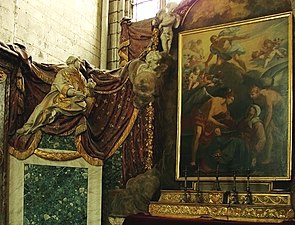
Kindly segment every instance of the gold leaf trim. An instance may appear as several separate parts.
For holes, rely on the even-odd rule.
[[[34,134],[34,138],[32,142],[26,151],[22,152],[18,150],[11,146],[9,146],[8,150],[10,154],[17,158],[18,159],[23,160],[27,158],[33,154],[35,150],[38,146],[41,140],[42,136],[42,132],[39,130]]]
[[[79,136],[76,136],[75,140],[75,144],[78,152],[85,160],[86,161],[90,164],[94,166],[102,166],[103,164],[103,160],[99,159],[100,158],[95,158],[88,155],[85,150],[81,143],[81,135],[77,135]]]
[[[145,164],[145,169],[151,169],[153,165],[153,147],[154,129],[153,123],[154,117],[154,109],[151,103],[150,102],[147,108],[147,128],[147,138],[145,146],[146,146],[147,150],[147,156]]]
[[[119,47],[118,55],[119,55],[121,59],[120,66],[124,66],[128,63],[129,59],[128,54],[125,53],[122,49],[126,47],[127,48],[130,44],[130,40],[125,40],[127,41],[122,42]]]
[[[64,161],[73,160],[81,157],[81,155],[76,151],[71,153],[67,152],[68,153],[55,152],[51,152],[43,150],[37,149],[34,152],[34,154],[41,158],[48,160],[55,161]]]
[[[31,66],[32,70],[37,76],[39,78],[43,81],[48,84],[52,84],[54,80],[54,77],[49,76],[45,73],[44,73],[41,71],[32,63]]]
[[[132,115],[127,126],[125,130],[120,138],[106,157],[106,159],[112,156],[125,140],[129,134],[137,118],[139,110],[136,108],[134,108]]]
[[[75,132],[75,136],[77,136],[81,134],[87,130],[87,126],[84,122],[83,124],[80,124],[76,127]]]
[[[214,204],[210,205],[206,204],[184,203],[180,204],[165,204],[157,202],[152,202],[149,206],[149,211],[151,215],[156,216],[160,216],[182,218],[197,218],[201,216],[210,217],[213,219],[217,219],[237,221],[273,222],[277,223],[293,219],[294,217],[294,212],[291,206],[283,207],[268,206],[242,205],[226,205]]]
[[[119,50],[120,50],[125,47],[128,47],[130,45],[130,41],[128,38],[128,40],[121,42],[119,46]]]
[[[118,52],[120,53],[118,53],[121,58],[120,65],[121,67],[125,66],[128,62],[128,55],[121,51]]]

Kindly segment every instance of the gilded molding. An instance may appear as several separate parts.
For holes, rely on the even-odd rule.
[[[42,136],[42,133],[39,129],[34,135],[33,141],[32,142],[26,151],[22,152],[15,149],[15,148],[11,146],[10,145],[8,149],[9,153],[18,159],[23,160],[27,158],[32,155],[37,148],[41,140]]]
[[[270,222],[277,223],[294,219],[295,215],[291,205],[291,193],[252,193],[253,204],[236,204],[223,203],[223,191],[205,191],[201,192],[204,202],[205,203],[196,203],[197,191],[176,191],[162,190],[160,198],[158,202],[151,202],[149,206],[149,212],[154,216],[167,216],[171,217],[194,218],[204,217],[208,218],[217,219],[239,221],[264,222]],[[247,193],[239,193],[239,202],[244,203]],[[185,202],[182,200],[184,199],[188,200]],[[183,198],[185,194],[187,198]]]
[[[276,205],[278,206],[283,205],[281,206],[291,205],[291,197],[289,193],[252,193],[252,200],[253,204],[258,205]],[[161,194],[159,201],[161,202],[180,203],[183,198],[184,192],[180,191],[162,191]],[[213,200],[212,197],[216,192],[205,191],[201,192],[205,203],[210,203],[210,200],[213,204]],[[240,193],[239,194],[239,202],[245,202],[246,197],[246,193],[242,192]],[[194,191],[189,191],[190,199],[191,197],[191,202],[194,202],[196,198],[196,192]]]
[[[195,218],[204,217],[208,218],[217,219],[239,221],[243,221],[276,222],[278,223],[283,221],[290,220],[294,218],[294,210],[290,207],[268,207],[252,205],[245,205],[209,204],[175,203],[171,203],[151,202],[149,206],[149,212],[154,216],[160,216],[184,218]]]
[[[180,204],[169,204],[155,203],[151,203],[149,206],[149,212],[154,216],[168,216],[172,217],[193,218],[197,218],[202,216],[209,215],[214,218],[219,218],[226,217],[227,215],[227,207],[225,206],[220,206],[216,205],[212,206],[199,205],[186,203]]]
[[[291,200],[290,195],[278,194],[256,194],[252,195],[252,200],[253,204],[271,205],[289,205],[291,204]],[[246,196],[245,193],[243,196],[241,193],[240,200],[242,202],[244,201]]]
[[[45,150],[37,149],[34,152],[35,155],[41,158],[52,161],[64,161],[76,159],[81,157],[82,156],[78,153],[80,152],[69,152],[65,153],[59,152],[50,152]]]

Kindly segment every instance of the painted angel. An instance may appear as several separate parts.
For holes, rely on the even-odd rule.
[[[210,53],[207,60],[206,60],[205,64],[207,67],[209,62],[210,62],[214,55],[216,55],[217,59],[216,64],[219,65],[232,59],[245,71],[246,71],[246,66],[245,62],[241,59],[241,55],[245,54],[245,49],[236,42],[236,40],[240,40],[248,38],[248,36],[246,35],[237,35],[239,28],[235,27],[233,28],[228,28],[223,30],[217,35],[212,35],[210,38],[211,44],[210,49]]]

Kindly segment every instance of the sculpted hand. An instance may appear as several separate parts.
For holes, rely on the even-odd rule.
[[[96,84],[92,78],[89,78],[87,83],[87,87],[89,88],[93,88],[97,85]]]
[[[72,88],[68,90],[67,95],[71,97],[74,96],[84,96],[83,92],[76,90]]]
[[[83,92],[79,91],[75,91],[74,94],[76,96],[84,96]]]

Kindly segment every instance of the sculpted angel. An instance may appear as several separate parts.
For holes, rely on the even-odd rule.
[[[175,7],[176,9],[177,4],[173,2],[167,4],[166,9],[167,10],[162,10],[158,12],[156,16],[158,20],[159,24],[159,28],[161,31],[160,40],[161,38],[162,47],[164,52],[169,53],[170,51],[172,41],[173,37],[173,28],[177,28],[180,24],[180,16],[176,13],[174,11]]]
[[[159,90],[162,79],[161,75],[165,72],[167,68],[166,64],[161,62],[163,57],[159,51],[150,51],[146,56],[145,61],[138,59],[133,61],[129,64],[128,69],[130,72],[129,76],[130,80],[133,85],[133,91],[135,95],[134,98],[133,105],[137,108],[141,108],[150,102],[154,102],[154,97],[158,95]]]

